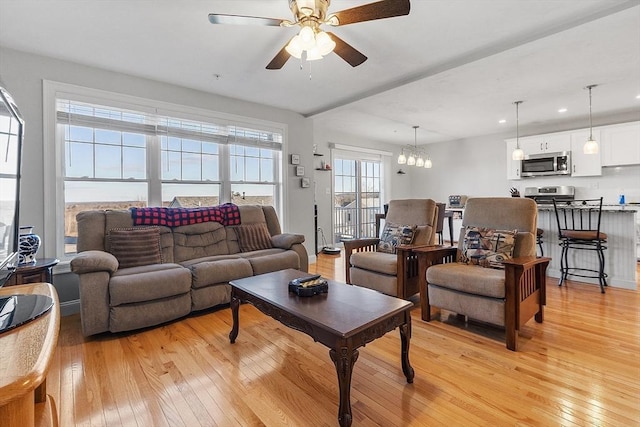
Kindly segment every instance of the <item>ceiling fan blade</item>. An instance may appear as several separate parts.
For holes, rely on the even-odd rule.
[[[336,44],[336,47],[334,48],[334,52],[353,67],[355,67],[361,64],[367,60],[367,57],[350,45],[341,39],[331,32],[326,32]]]
[[[281,69],[291,56],[286,50],[286,46],[291,42],[289,40],[283,47],[276,55],[266,67],[266,69],[272,70],[276,70]]]
[[[338,20],[337,25],[345,25],[360,22],[387,18],[399,16],[408,15],[410,11],[410,0],[382,0],[380,1],[348,9],[331,14],[335,16]]]
[[[220,14],[212,14],[214,13],[208,15],[209,21],[213,24],[249,25],[274,26],[279,26],[286,20],[269,18],[236,15]]]

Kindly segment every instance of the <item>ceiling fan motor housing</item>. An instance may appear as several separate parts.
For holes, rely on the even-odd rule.
[[[326,13],[330,4],[330,0],[289,0],[289,7],[299,23],[303,23],[306,21],[311,20],[317,23],[318,25],[324,23],[326,17]]]

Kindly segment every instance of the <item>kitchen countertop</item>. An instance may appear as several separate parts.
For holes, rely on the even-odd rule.
[[[640,210],[640,204],[623,204],[625,205],[617,204],[602,204],[602,212],[619,212],[623,213],[627,212],[631,213],[636,212]],[[553,205],[548,205],[538,204],[538,211],[554,211]]]

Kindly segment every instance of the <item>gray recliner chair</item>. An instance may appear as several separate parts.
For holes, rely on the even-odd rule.
[[[543,308],[545,304],[545,281],[546,271],[550,258],[536,258],[537,205],[533,200],[524,198],[472,198],[467,201],[463,217],[463,229],[460,236],[458,248],[438,248],[421,254],[426,264],[426,281],[422,281],[421,296],[422,320],[431,321],[431,306],[438,307],[476,320],[505,327],[507,349],[517,350],[517,332],[532,316],[540,324],[543,320]],[[466,252],[477,259],[462,263],[465,249],[472,248],[475,237],[464,240],[466,227],[478,227],[495,230],[516,230],[512,257],[496,257],[505,269],[487,268],[480,266],[488,264],[486,255],[473,255],[474,251]]]
[[[385,227],[391,224],[411,226],[415,226],[415,231],[410,244],[397,246],[394,253],[384,253],[379,250],[380,238],[367,238],[344,242],[345,254],[346,282],[352,284],[370,288],[392,296],[405,299],[419,292],[418,264],[417,257],[413,250],[417,247],[435,244],[436,238],[437,207],[436,202],[430,199],[390,200],[385,220]]]

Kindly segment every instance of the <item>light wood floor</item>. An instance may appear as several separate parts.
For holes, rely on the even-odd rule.
[[[448,318],[424,323],[417,308],[413,313],[410,359],[415,371],[415,382],[408,385],[400,367],[400,336],[396,330],[362,348],[354,369],[351,398],[355,426],[640,426],[640,292],[609,288],[603,296],[595,286],[571,282],[559,289],[555,280],[548,280],[548,302],[543,325],[530,321],[521,332],[519,352],[507,351],[501,330],[479,325],[464,325]],[[63,317],[58,348],[46,385],[57,404],[61,426],[337,426],[338,394],[336,373],[326,348],[302,333],[287,328],[246,304],[240,309],[240,332],[235,345],[228,342],[231,320],[229,308],[190,317],[163,326],[127,334],[107,334],[85,340],[81,335],[78,315]],[[313,270],[340,280],[344,275],[342,257],[321,255]]]

